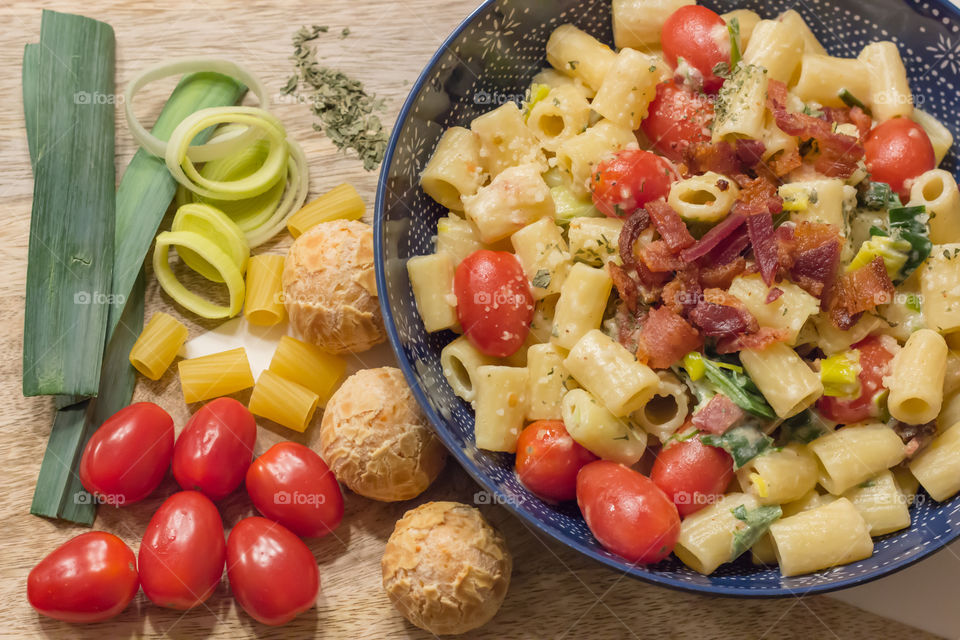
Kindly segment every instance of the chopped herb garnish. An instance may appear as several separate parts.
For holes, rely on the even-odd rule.
[[[730,560],[733,561],[754,545],[768,530],[771,525],[782,516],[782,508],[778,505],[767,505],[748,510],[744,505],[740,505],[732,510],[733,516],[747,525],[736,531],[733,537]]]
[[[757,427],[750,425],[742,425],[730,429],[722,435],[706,434],[701,435],[701,442],[706,445],[724,449],[729,453],[733,459],[735,469],[739,469],[751,460],[774,447],[774,442],[771,438],[760,431]]]
[[[857,107],[861,109],[865,114],[872,117],[872,111],[859,99],[848,90],[845,88],[839,92],[839,97],[849,108]]]
[[[550,286],[551,278],[551,274],[549,270],[543,269],[539,269],[536,273],[531,282],[534,287],[545,289]]]

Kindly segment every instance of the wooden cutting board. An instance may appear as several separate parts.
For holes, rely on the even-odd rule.
[[[321,571],[322,595],[316,607],[282,629],[259,625],[234,604],[225,580],[204,607],[185,613],[155,607],[141,594],[116,620],[87,627],[72,626],[37,616],[25,601],[25,580],[30,568],[52,549],[85,529],[30,516],[28,511],[53,412],[49,398],[23,398],[20,392],[23,308],[32,183],[22,118],[20,71],[23,44],[38,40],[41,7],[84,14],[111,23],[118,39],[117,86],[121,91],[135,70],[172,57],[202,55],[232,58],[249,66],[277,96],[292,69],[290,35],[303,24],[328,24],[331,32],[316,42],[323,61],[362,80],[368,89],[387,100],[385,124],[392,123],[413,81],[449,32],[474,8],[476,0],[226,2],[222,0],[169,0],[165,3],[51,0],[47,2],[9,2],[0,7],[0,88],[5,107],[0,114],[0,151],[5,178],[0,185],[4,214],[0,219],[0,378],[3,400],[0,411],[0,638],[116,638],[168,636],[176,638],[341,638],[430,637],[407,623],[392,607],[381,589],[379,560],[396,520],[408,509],[426,500],[447,499],[472,503],[478,487],[452,462],[427,494],[407,503],[381,504],[346,492],[346,516],[336,535],[310,542]],[[483,505],[480,509],[504,532],[516,560],[509,597],[496,619],[471,637],[717,638],[924,637],[916,630],[823,597],[743,601],[702,597],[655,587],[624,577],[530,531],[522,522],[498,506]],[[372,210],[377,173],[366,173],[356,159],[339,154],[329,141],[312,131],[308,108],[274,99],[270,107],[303,145],[310,160],[312,197],[346,180],[356,186]],[[136,550],[150,515],[177,487],[169,478],[152,498],[126,509],[102,508],[94,528],[116,532]],[[156,383],[140,380],[135,400],[154,400],[169,410],[181,428],[188,416],[176,379],[170,374]],[[227,528],[254,511],[241,491],[220,505]],[[154,118],[172,86],[168,83],[147,92],[138,103],[138,113],[146,120]],[[118,112],[117,127],[117,165],[119,176],[135,149]],[[147,316],[159,309],[180,315],[150,277]],[[261,426],[257,453],[294,434],[279,427]],[[355,358],[353,369],[392,361],[388,347]],[[188,321],[193,338],[213,325]],[[284,250],[290,241],[285,237],[262,250]],[[309,443],[317,437],[316,424],[299,440]],[[344,26],[352,30],[348,38],[338,36]]]

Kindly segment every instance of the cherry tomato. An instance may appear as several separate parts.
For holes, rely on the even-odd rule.
[[[674,178],[673,171],[665,159],[651,152],[638,149],[626,149],[599,164],[592,177],[591,182],[594,203],[598,210],[610,217],[619,218],[626,218],[649,202],[667,196]]]
[[[122,409],[105,421],[92,435],[83,452],[79,472],[80,480],[84,487],[100,501],[119,506],[129,505],[145,498],[153,492],[163,479],[169,467],[174,447],[174,424],[170,414],[152,402],[139,402]]]
[[[334,475],[321,457],[308,447],[294,442],[282,442],[275,445],[253,462],[246,474],[246,486],[248,494],[257,510],[266,517],[283,525],[299,536],[304,537],[324,536],[335,529],[341,521],[344,510],[341,489]]]
[[[574,441],[567,431],[563,422],[558,420],[542,420],[531,423],[521,433],[517,441],[516,469],[521,482],[534,493],[544,499],[558,501],[573,500],[576,496],[576,481],[579,470],[585,465],[597,459],[595,455]]]
[[[320,586],[319,572],[313,553],[295,534],[278,523],[259,517],[250,517],[239,522],[230,532],[227,548],[227,571],[231,589],[236,600],[251,617],[266,625],[283,625],[314,605]]]
[[[140,578],[144,593],[151,601],[160,606],[183,610],[195,607],[206,601],[214,591],[222,576],[226,553],[222,521],[215,505],[204,495],[195,491],[182,491],[169,497],[154,514],[148,525],[139,550]]]
[[[850,347],[860,351],[860,360],[861,370],[859,377],[861,388],[860,396],[853,399],[823,396],[817,401],[817,408],[824,418],[842,424],[856,423],[878,415],[878,408],[873,398],[883,389],[883,377],[890,374],[890,368],[893,355],[883,344],[880,338],[872,335]]]
[[[716,93],[723,84],[723,78],[716,76],[713,71],[716,65],[722,62],[730,63],[731,53],[729,34],[725,22],[717,13],[703,6],[689,5],[680,8],[668,17],[663,26],[661,36],[664,57],[671,66],[676,68],[680,58],[701,74],[703,81],[703,90],[708,93]]]
[[[127,607],[138,591],[139,583],[134,552],[119,538],[107,532],[93,531],[78,535],[57,548],[37,564],[30,572],[27,581],[27,596],[32,607],[44,616],[72,623],[87,623],[103,621],[114,617]]]
[[[685,517],[709,505],[713,498],[723,494],[734,474],[732,458],[725,450],[703,444],[697,436],[688,440],[669,444],[661,450],[654,463],[650,478],[675,504],[681,517]]]
[[[527,279],[517,258],[509,252],[484,250],[472,253],[458,265],[455,273],[454,290],[457,300],[458,319],[468,340],[481,352],[496,357],[507,357],[516,352],[526,339],[533,316],[534,302]]]
[[[174,449],[172,467],[174,476],[183,490],[198,490],[214,501],[222,499],[231,493],[242,483],[252,458],[257,432],[257,427],[254,417],[244,405],[232,398],[222,397],[209,402],[193,415],[177,439]]]
[[[928,136],[920,126],[907,118],[894,118],[877,125],[867,136],[864,142],[866,167],[874,181],[888,183],[900,196],[905,203],[910,197],[908,181],[935,167],[935,154]]]
[[[671,553],[680,533],[680,519],[676,508],[670,498],[647,477],[621,464],[599,459],[583,467],[577,477],[577,502],[588,526],[601,545],[631,562],[646,564],[658,562]]]
[[[711,101],[670,81],[658,84],[656,96],[649,106],[648,116],[641,122],[641,129],[656,150],[674,162],[679,162],[683,157],[684,150],[691,142],[709,142],[711,138],[709,127],[714,117],[714,107]]]

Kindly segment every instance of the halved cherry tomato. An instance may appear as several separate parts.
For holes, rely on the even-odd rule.
[[[468,340],[481,352],[496,357],[507,357],[516,352],[526,339],[533,316],[534,302],[528,281],[517,258],[512,253],[482,249],[468,256],[457,266],[454,282],[454,290],[457,300],[458,319]]]
[[[679,536],[680,520],[676,507],[663,491],[647,477],[621,464],[604,460],[599,460],[582,467],[577,479],[577,501],[588,527],[603,547],[631,562],[646,564],[658,562],[671,553]]]
[[[183,490],[198,490],[214,501],[225,498],[241,484],[250,465],[256,440],[257,426],[254,417],[244,405],[232,398],[222,397],[209,402],[194,414],[178,437],[174,449],[172,467],[174,476]]]
[[[908,118],[894,118],[877,125],[867,136],[864,142],[866,167],[874,181],[888,183],[900,196],[905,203],[910,197],[908,181],[935,167],[935,154],[929,138],[923,128]]]
[[[878,407],[874,400],[876,396],[883,388],[883,377],[889,375],[893,355],[883,344],[882,340],[875,336],[870,336],[850,347],[860,351],[860,359],[861,371],[859,375],[861,394],[856,398],[850,399],[828,396],[822,396],[817,403],[817,408],[824,418],[842,424],[852,424],[879,415]]]
[[[709,127],[714,117],[714,107],[711,101],[700,95],[671,81],[658,84],[656,96],[649,106],[648,116],[641,122],[641,129],[655,149],[674,162],[679,162],[683,157],[684,150],[693,142],[709,142],[711,138]]]
[[[102,502],[119,506],[129,505],[145,498],[153,492],[163,479],[170,465],[174,446],[174,424],[170,415],[155,403],[140,401],[122,409],[105,421],[93,434],[84,449],[79,470],[80,480],[84,487]]]
[[[625,218],[649,202],[667,196],[674,178],[673,170],[665,159],[651,152],[638,149],[627,149],[598,164],[591,180],[592,196],[595,206],[608,217]]]
[[[723,61],[729,64],[731,56],[729,33],[723,18],[713,11],[705,7],[696,5],[688,5],[678,9],[668,17],[663,26],[661,36],[664,57],[671,66],[676,68],[680,57],[691,67],[697,70],[702,77],[704,91],[708,93],[716,93],[723,84],[723,79],[714,74],[714,67]]]
[[[670,443],[661,450],[656,459],[652,468],[650,478],[675,504],[681,517],[685,517],[709,505],[712,499],[723,494],[734,474],[732,457],[722,449],[705,445],[700,440],[698,436],[688,440]]]
[[[37,564],[30,572],[27,581],[27,596],[32,607],[44,616],[72,623],[87,623],[103,621],[114,617],[127,607],[138,591],[139,584],[135,553],[119,538],[107,532],[93,531],[78,535],[57,548]]]
[[[216,588],[223,573],[226,551],[222,521],[215,505],[204,495],[195,491],[182,491],[171,496],[163,503],[150,520],[139,550],[140,579],[145,595],[158,606],[183,610],[195,607],[206,601]]]
[[[577,474],[583,466],[597,459],[595,455],[574,441],[567,431],[563,422],[558,420],[542,420],[531,423],[523,430],[518,438],[516,457],[516,469],[521,482],[535,494],[547,500],[562,501],[571,500],[576,497],[576,486]]]
[[[315,558],[309,548],[293,533],[278,523],[259,517],[251,517],[241,521],[231,530],[227,546],[227,571],[231,589],[236,600],[251,617],[266,625],[283,625],[314,605],[320,586],[319,572]]]
[[[254,505],[261,514],[283,525],[301,537],[325,536],[339,525],[344,512],[343,499],[340,487],[333,473],[319,455],[306,446],[293,442],[281,442],[272,447],[253,462],[246,473],[246,489]]]

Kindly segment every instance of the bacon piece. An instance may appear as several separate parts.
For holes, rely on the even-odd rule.
[[[735,213],[731,213],[722,221],[712,228],[693,245],[688,248],[683,250],[680,255],[685,262],[693,262],[701,258],[709,253],[719,245],[724,240],[744,224],[745,220],[744,216]]]
[[[724,394],[718,393],[711,398],[703,407],[693,414],[691,421],[698,430],[717,435],[722,435],[745,417],[744,411]]]
[[[911,458],[920,450],[928,445],[937,434],[936,422],[930,422],[919,425],[913,425],[898,421],[893,427],[893,429],[901,439],[905,445],[906,458]]]
[[[698,331],[679,315],[664,306],[650,310],[639,333],[637,355],[638,359],[654,369],[665,369],[682,359],[686,354],[702,347],[702,340]]]
[[[778,287],[772,287],[768,292],[768,294],[765,300],[765,304],[770,304],[780,298],[784,293],[784,291]]]
[[[702,289],[699,279],[699,270],[696,265],[688,265],[687,267],[678,271],[676,277],[665,286],[662,293],[663,304],[679,315],[685,315],[694,308],[702,297]]]
[[[831,122],[805,114],[788,112],[786,107],[787,91],[786,85],[779,81],[771,80],[768,84],[767,105],[774,116],[778,127],[789,135],[797,136],[803,139],[814,139],[818,145],[821,154],[814,163],[816,170],[830,177],[848,178],[856,169],[859,161],[864,155],[864,149],[857,138],[833,132]]]
[[[645,301],[650,302],[654,301],[659,291],[669,279],[669,273],[656,273],[652,271],[641,261],[637,261],[632,267],[635,271],[639,282],[647,290],[648,294],[643,295]]]
[[[625,269],[611,261],[607,265],[608,271],[619,296],[630,312],[635,314],[638,309],[638,301],[639,291],[637,283]]]
[[[637,261],[634,249],[636,242],[641,234],[649,225],[650,221],[649,216],[644,209],[638,209],[626,220],[619,236],[618,247],[622,262],[626,266],[635,265]]]
[[[748,217],[746,222],[750,240],[753,247],[754,255],[764,282],[769,286],[773,284],[779,265],[779,259],[772,216],[769,212],[765,212]]]
[[[651,272],[658,273],[676,271],[684,267],[685,264],[681,257],[673,253],[673,252],[664,240],[657,240],[644,245],[640,252],[640,260]]]
[[[784,329],[777,329],[769,327],[761,327],[755,333],[743,334],[733,337],[722,338],[717,341],[716,349],[719,354],[731,353],[741,351],[744,349],[751,349],[762,350],[775,343],[785,341],[789,336],[789,332]]]
[[[836,282],[834,295],[831,304],[831,317],[837,327],[847,330],[853,325],[862,313],[881,304],[889,303],[896,290],[888,275],[882,258],[878,256],[872,262],[844,275]]]
[[[737,298],[720,289],[704,289],[704,297],[690,313],[689,318],[705,335],[719,338],[734,337],[740,334],[756,332],[759,328],[757,321]]]
[[[664,241],[674,253],[678,252],[694,244],[695,241],[679,214],[668,205],[665,200],[661,199],[647,203],[646,209],[651,221]]]
[[[834,225],[804,221],[796,225],[787,249],[790,253],[786,265],[782,259],[781,264],[795,283],[812,295],[821,299],[823,308],[827,308],[832,288],[836,279],[840,259],[841,243],[839,232]]]
[[[782,271],[788,275],[793,263],[796,247],[795,226],[791,223],[786,223],[776,228],[776,238],[778,254],[778,260]]]
[[[732,234],[725,239],[709,254],[700,260],[701,265],[709,265],[720,266],[725,265],[737,259],[750,246],[750,240],[747,226],[743,225]]]
[[[768,177],[762,176],[755,179],[747,179],[744,183],[733,208],[733,212],[747,217],[762,213],[769,213],[776,214],[782,212],[782,200],[778,195],[776,186]]]
[[[774,176],[778,178],[784,176],[802,165],[802,159],[796,147],[776,154],[773,158],[768,160],[767,164]]]
[[[761,140],[747,139],[737,139],[736,144],[735,153],[740,162],[742,167],[752,167],[761,162],[766,149],[765,145]]]
[[[738,257],[730,261],[700,270],[700,283],[703,288],[713,288],[728,289],[735,278],[743,273],[746,269],[746,260],[742,257]]]
[[[865,113],[861,108],[855,106],[851,108],[820,107],[827,122],[835,122],[839,124],[854,124],[857,128],[859,132],[859,137],[861,141],[866,137],[873,125],[872,118]]]
[[[700,175],[712,171],[724,175],[731,176],[742,172],[741,163],[732,145],[725,141],[714,144],[709,142],[693,142],[684,150],[684,164],[687,168],[688,175]]]

